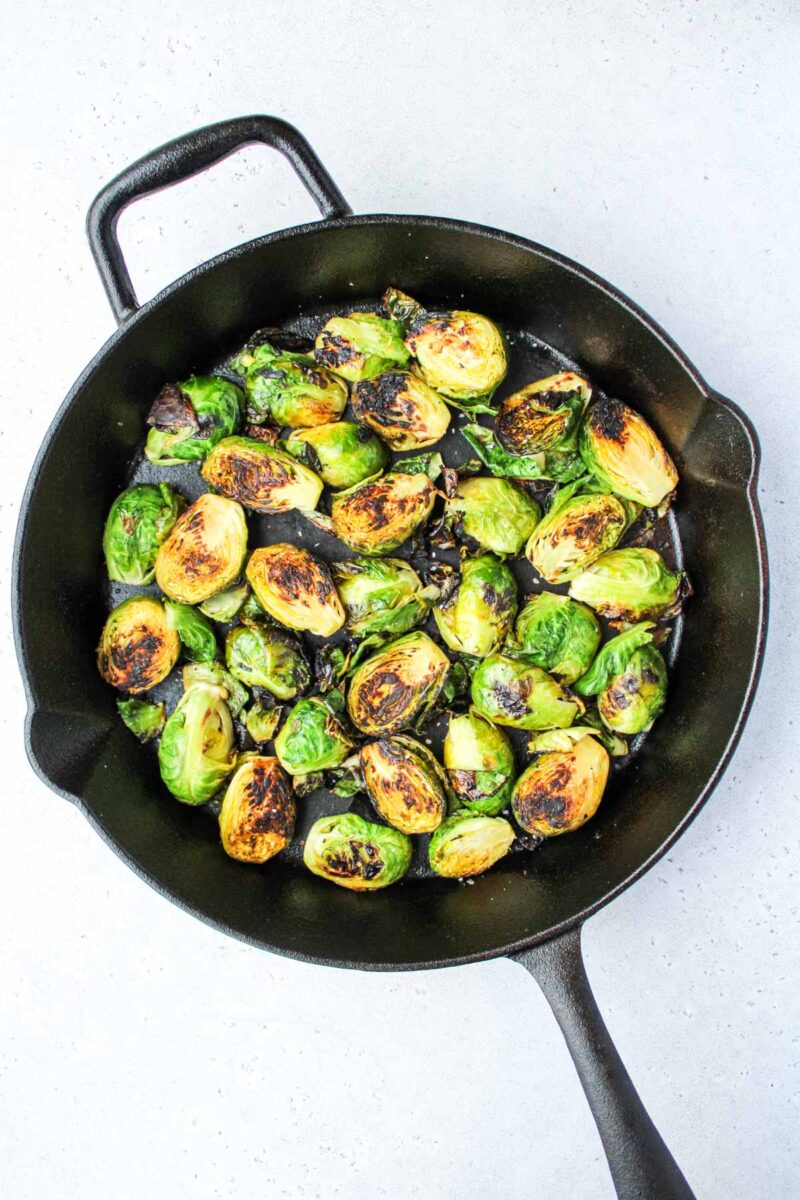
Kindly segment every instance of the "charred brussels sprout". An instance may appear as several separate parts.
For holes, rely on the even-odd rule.
[[[291,840],[294,828],[296,808],[291,782],[276,758],[255,755],[244,759],[236,770],[228,785],[219,814],[219,823],[222,847],[231,858],[250,863],[264,863],[285,848]]]
[[[210,682],[196,682],[188,686],[176,708],[167,721],[159,744],[158,759],[162,780],[173,795],[182,802],[193,805],[204,804],[215,795],[235,766],[236,754],[232,717],[226,701],[228,693],[224,687]]]
[[[262,687],[280,700],[290,700],[311,683],[311,674],[299,645],[284,633],[258,624],[236,626],[227,633],[225,652],[228,669],[232,675],[249,687]]]
[[[450,423],[450,410],[437,393],[417,376],[405,371],[392,371],[359,383],[354,387],[352,403],[355,416],[376,432],[394,450],[398,451],[428,447],[436,443],[444,436]]]
[[[517,486],[505,479],[482,476],[461,478],[454,495],[447,500],[445,508],[447,524],[461,530],[463,534],[479,543],[481,547],[499,554],[517,555],[532,533],[541,518],[541,509],[538,503]]]
[[[591,736],[584,736],[569,749],[541,754],[522,774],[515,785],[512,800],[514,816],[522,828],[534,836],[551,837],[576,830],[593,816],[599,805],[608,779],[609,759],[607,751]]]
[[[569,591],[570,596],[585,603],[609,619],[629,622],[675,614],[679,611],[684,598],[688,593],[688,582],[684,573],[670,571],[659,553],[649,548],[634,547],[609,551],[604,554],[586,570],[572,580]]]
[[[261,703],[255,703],[249,709],[245,711],[243,717],[246,731],[255,743],[263,743],[273,738],[280,723],[282,710],[278,707],[266,708]]]
[[[165,706],[163,702],[157,703],[132,698],[117,700],[117,707],[124,724],[143,744],[160,735],[165,722]]]
[[[203,663],[213,662],[217,653],[217,642],[215,633],[208,619],[198,610],[191,606],[167,600],[165,604],[169,624],[176,632],[183,646],[186,657],[193,661]]]
[[[266,513],[279,513],[294,509],[314,510],[324,486],[320,477],[293,457],[281,450],[254,439],[242,437],[231,437],[222,440],[208,456],[202,467],[203,478],[220,493],[257,512]]]
[[[293,431],[284,444],[285,450],[318,474],[325,484],[335,489],[347,489],[382,471],[388,462],[388,452],[376,435],[364,427],[348,421],[339,421],[310,429]]]
[[[429,845],[429,864],[435,874],[447,878],[464,878],[480,874],[488,870],[508,852],[515,838],[513,827],[504,818],[484,816],[477,813],[460,811],[447,818],[431,838]]]
[[[245,583],[239,583],[221,591],[199,605],[199,609],[205,616],[222,623],[233,621],[245,604],[249,595],[249,586]]]
[[[166,385],[152,405],[146,422],[151,426],[145,446],[145,456],[159,466],[178,465],[183,462],[203,459],[221,439],[235,433],[242,419],[242,394],[239,388],[227,380],[215,376],[201,377],[197,376],[177,385]]]
[[[133,585],[151,584],[155,577],[155,562],[158,549],[169,534],[180,513],[186,506],[185,500],[168,485],[163,483],[157,485],[141,484],[130,487],[114,500],[107,518],[102,542],[108,573],[111,580]]]
[[[409,359],[409,352],[403,342],[401,326],[395,320],[386,320],[374,314],[355,312],[345,317],[333,317],[325,324],[315,341],[315,357],[317,362],[351,382],[372,378],[397,366],[404,367]]]
[[[304,548],[285,543],[280,543],[255,550],[248,561],[246,572],[247,578],[259,602],[268,614],[282,624],[295,631],[308,631],[322,637],[329,637],[344,625],[345,613],[327,567]]]
[[[406,834],[430,833],[441,824],[447,809],[446,786],[442,768],[431,751],[412,738],[403,735],[378,740],[361,748],[360,759],[366,789],[379,814],[392,826]]]
[[[562,445],[575,431],[591,395],[591,388],[587,381],[571,372],[562,372],[530,384],[503,400],[498,411],[495,428],[500,443],[512,454],[524,455],[549,450]]]
[[[678,475],[673,462],[654,431],[641,415],[618,400],[601,399],[590,409],[581,428],[579,447],[586,466],[605,486],[622,496],[648,507],[658,506],[677,487]]]
[[[444,685],[450,666],[449,658],[424,632],[414,631],[396,640],[373,655],[360,665],[352,676],[348,696],[348,712],[356,728],[369,735],[378,736],[393,733],[410,726],[435,703]]]
[[[621,673],[613,676],[608,685],[597,697],[598,711],[603,722],[613,732],[631,735],[648,731],[665,706],[667,690],[667,671],[662,655],[651,643],[634,650]]]
[[[185,604],[199,604],[232,584],[240,574],[247,552],[247,526],[242,508],[234,501],[204,492],[179,518],[168,537],[159,549],[156,561],[156,579],[160,588],[169,598]]]
[[[279,426],[308,427],[324,424],[338,419],[346,407],[348,396],[347,384],[308,354],[278,349],[268,341],[245,350],[234,361],[234,367],[243,373],[249,418],[256,423],[272,418]]]
[[[483,716],[500,725],[529,730],[568,727],[583,709],[582,701],[570,696],[546,671],[523,660],[500,654],[492,654],[479,665],[472,679],[471,695],[473,704]]]
[[[509,804],[515,777],[514,755],[510,741],[504,732],[480,715],[474,708],[467,713],[450,717],[443,750],[444,765],[447,770],[450,788],[460,805],[476,813],[487,816],[496,816]]]
[[[432,585],[424,587],[418,575],[405,560],[394,558],[358,558],[333,564],[332,573],[347,616],[347,629],[356,638],[376,633],[403,634],[422,623],[427,617],[433,602],[439,596],[439,589]]]
[[[301,700],[293,707],[275,741],[275,751],[284,769],[291,775],[306,775],[337,767],[344,761],[355,744],[351,735],[340,717],[343,704],[342,694],[333,690],[323,697],[316,696]]]
[[[441,458],[436,454],[431,457],[429,470],[410,470],[416,460],[404,460],[380,478],[366,481],[351,489],[333,495],[331,503],[331,517],[333,532],[346,545],[357,552],[368,555],[389,554],[402,545],[429,516],[433,508],[436,492],[430,472],[437,474],[441,466]]]
[[[306,838],[303,856],[304,865],[315,874],[345,888],[358,891],[376,890],[393,884],[404,876],[410,865],[412,854],[412,844],[409,837],[390,827],[368,822],[353,812],[319,818],[312,826]]]
[[[565,596],[544,592],[530,599],[519,615],[516,626],[516,635],[522,650],[529,661],[561,679],[565,684],[572,684],[589,669],[601,640],[601,629],[598,621],[591,609]]]
[[[524,456],[510,454],[499,445],[491,430],[476,423],[463,426],[460,431],[464,438],[475,452],[482,463],[491,470],[494,476],[524,480],[545,479],[565,483],[575,480],[585,474],[585,465],[579,453],[575,449],[552,450]]]
[[[645,621],[639,623],[610,639],[601,649],[587,670],[575,684],[574,691],[583,696],[595,696],[607,688],[613,677],[622,673],[634,652],[641,646],[652,643],[654,626],[652,622]]]
[[[490,554],[463,561],[460,584],[446,604],[434,606],[433,614],[441,636],[451,650],[483,658],[502,645],[513,623],[517,608],[517,591],[514,576],[506,565]]]
[[[177,662],[180,649],[178,635],[170,625],[163,605],[155,598],[148,596],[134,596],[122,602],[110,614],[104,626],[97,654],[98,668],[103,679],[115,688],[135,694],[146,691],[165,679]]]
[[[557,494],[547,514],[533,531],[526,547],[526,556],[542,577],[551,584],[564,583],[578,575],[602,554],[616,545],[629,523],[629,512],[624,503],[611,494],[599,494],[577,495],[571,494],[575,485],[568,485]]]

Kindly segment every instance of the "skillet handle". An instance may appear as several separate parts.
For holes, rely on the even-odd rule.
[[[92,254],[117,322],[121,323],[138,309],[138,303],[117,236],[117,222],[122,211],[133,201],[201,172],[246,145],[259,142],[278,150],[288,160],[325,218],[350,215],[352,211],[333,180],[307,141],[293,126],[281,119],[262,114],[227,120],[206,126],[168,142],[130,165],[103,188],[91,204],[87,219],[87,233]]]
[[[683,1175],[647,1113],[613,1043],[593,997],[582,959],[579,928],[513,956],[537,980],[560,1026],[597,1124],[619,1200],[696,1200]]]

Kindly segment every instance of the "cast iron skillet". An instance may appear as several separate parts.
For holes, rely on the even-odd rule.
[[[704,803],[728,762],[747,715],[759,673],[766,624],[767,564],[756,490],[758,443],[750,422],[733,404],[714,393],[664,332],[628,299],[583,267],[522,238],[455,220],[393,215],[355,216],[303,136],[280,119],[256,116],[222,122],[173,141],[128,168],[97,195],[87,225],[93,254],[120,327],[79,379],[59,410],[37,458],[23,502],[15,551],[14,618],[17,651],[28,698],[26,741],[31,764],[48,786],[77,804],[120,857],[161,893],[212,925],[257,946],[317,964],[386,970],[439,967],[507,955],[536,976],[559,1021],[596,1118],[619,1197],[686,1200],[692,1193],[642,1105],[596,1009],[580,957],[580,925],[663,856]],[[471,308],[489,314],[530,339],[536,357],[571,361],[601,387],[642,409],[660,431],[681,472],[680,499],[672,532],[676,555],[684,551],[698,597],[687,609],[666,712],[631,763],[617,777],[596,818],[579,833],[550,841],[521,869],[520,859],[507,860],[471,886],[420,878],[367,897],[331,887],[287,861],[259,871],[225,858],[208,818],[165,799],[154,764],[119,722],[112,694],[96,673],[94,651],[103,619],[101,537],[105,514],[140,452],[145,410],[164,381],[183,378],[234,349],[255,327],[375,299],[390,282],[436,305]],[[206,262],[139,309],[115,233],[119,214],[130,201],[195,174],[253,141],[273,146],[289,160],[325,219],[257,239]]]

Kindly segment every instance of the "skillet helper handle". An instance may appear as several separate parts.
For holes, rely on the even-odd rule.
[[[694,1195],[666,1145],[646,1111],[607,1030],[592,993],[583,963],[579,928],[514,956],[537,980],[560,1026],[586,1095],[599,1131],[619,1200],[695,1200]]]
[[[135,200],[204,171],[246,145],[260,142],[279,151],[290,163],[325,218],[350,215],[352,210],[324,166],[302,134],[286,121],[272,116],[253,115],[233,119],[206,126],[168,142],[130,165],[102,189],[91,204],[87,219],[87,233],[92,254],[115,317],[120,324],[137,310],[138,303],[117,236],[117,222],[122,211]]]

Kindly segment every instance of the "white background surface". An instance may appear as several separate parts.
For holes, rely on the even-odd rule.
[[[204,122],[252,111],[277,112],[303,129],[356,210],[452,214],[506,228],[559,249],[613,280],[664,324],[715,387],[738,400],[758,424],[764,457],[761,491],[771,545],[774,605],[764,678],[750,723],[722,786],[670,857],[587,927],[584,948],[599,1003],[645,1101],[700,1198],[794,1198],[800,1190],[798,1147],[797,595],[798,159],[796,106],[800,19],[793,3],[482,3],[159,3],[49,4],[39,1],[16,7],[4,26],[2,232],[3,419],[0,423],[1,554],[6,578],[20,496],[32,457],[65,391],[113,327],[83,236],[84,211],[99,185],[143,151]],[[282,961],[223,938],[162,901],[117,861],[79,815],[35,780],[22,755],[23,697],[6,631],[0,727],[4,786],[0,871],[0,1193],[9,1200],[344,1196],[604,1200],[613,1194],[598,1139],[555,1023],[531,979],[510,961],[413,976],[349,974]],[[255,147],[200,179],[141,204],[120,223],[125,248],[142,298],[226,246],[314,215],[284,163]]]

